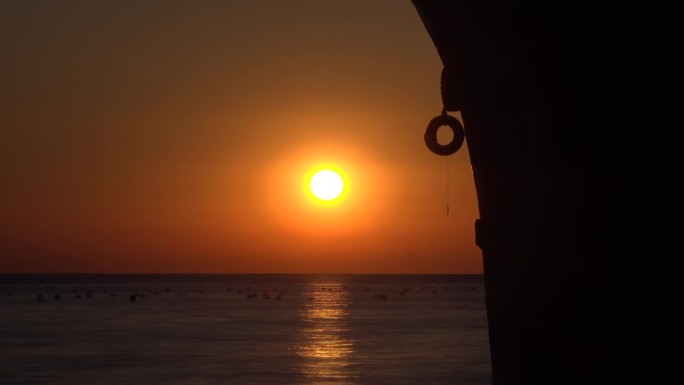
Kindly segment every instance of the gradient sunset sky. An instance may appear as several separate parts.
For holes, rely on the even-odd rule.
[[[0,273],[482,273],[481,253],[474,240],[474,221],[479,215],[467,146],[448,158],[450,213],[447,217],[447,159],[428,152],[422,138],[427,122],[442,110],[439,83],[442,65],[430,38],[410,0],[333,0],[329,1],[267,0],[213,1],[66,1],[3,0],[0,9]],[[308,170],[321,164],[336,164],[348,178],[348,196],[336,206],[317,206],[301,188]]]

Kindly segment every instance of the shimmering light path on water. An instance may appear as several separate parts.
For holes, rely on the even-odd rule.
[[[304,342],[299,347],[298,352],[304,359],[301,371],[308,383],[315,384],[321,379],[332,380],[351,383],[356,376],[350,371],[350,359],[354,352],[354,342],[344,337],[344,333],[349,331],[347,323],[348,313],[348,295],[345,288],[338,282],[316,282],[308,286],[305,292],[307,302],[302,312],[302,319],[304,326],[301,330],[301,337]]]

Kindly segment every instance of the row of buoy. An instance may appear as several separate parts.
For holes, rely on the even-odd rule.
[[[251,292],[246,295],[246,299],[251,299],[256,298],[260,296],[266,300],[270,300],[271,296],[269,292],[264,292],[260,295],[256,292]],[[136,292],[129,295],[129,302],[135,302],[139,298],[145,298],[145,295]],[[373,295],[374,297],[379,299],[386,300],[389,298],[386,293]],[[42,293],[37,295],[36,302],[45,302],[45,298]],[[279,294],[274,297],[274,300],[278,301],[282,300],[282,295]],[[59,294],[55,294],[53,298],[55,300],[61,300],[61,296]],[[310,296],[309,300],[313,300],[314,298]],[[112,296],[116,296],[113,292]],[[75,297],[80,299],[80,296]]]
[[[253,290],[251,286],[244,288],[234,288],[229,286],[225,288],[225,292],[232,292],[238,295],[246,293],[245,298],[250,299],[260,297],[267,300],[271,299],[282,300],[288,289],[276,289],[266,290],[261,292]],[[145,293],[154,295],[158,295],[164,292],[169,293],[173,291],[170,287],[166,286],[161,290],[148,289],[134,292],[128,296],[129,301],[134,302],[138,299],[145,298]],[[92,289],[81,290],[73,289],[71,291],[75,299],[79,299],[84,298],[89,299],[94,297]],[[449,286],[436,287],[430,284],[431,287],[425,286],[420,286],[420,291],[428,291],[434,294],[450,290]],[[183,295],[194,292],[201,294],[205,294],[207,290],[201,289],[194,291],[182,291],[179,285],[176,291],[179,295]],[[117,292],[108,290],[98,285],[99,291],[108,295],[113,298],[118,297]],[[48,297],[41,293],[36,296],[36,302],[45,302]],[[404,296],[412,289],[409,285],[399,291],[399,295]],[[317,290],[324,291],[342,291],[338,288],[321,287]],[[379,294],[375,294],[374,297],[383,300],[389,298],[387,294],[383,293]],[[14,294],[10,287],[6,287],[0,286],[0,291],[10,289],[7,293],[8,297]],[[60,300],[64,297],[59,293],[55,293],[52,297],[53,300]],[[469,287],[467,290],[471,292],[477,291],[476,287]],[[370,292],[374,290],[366,286],[365,291]],[[55,287],[49,286],[47,291],[53,291]]]

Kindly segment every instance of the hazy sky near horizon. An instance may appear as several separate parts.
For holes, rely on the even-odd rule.
[[[478,215],[473,178],[466,146],[447,160],[429,152],[422,141],[427,122],[441,111],[439,80],[442,66],[435,48],[410,0],[250,1],[89,1],[7,0],[0,3],[0,272],[149,273],[482,273],[481,254],[474,241],[474,222]],[[335,164],[348,176],[348,197],[335,207],[316,206],[301,189],[307,171],[319,164]],[[446,216],[447,190],[451,214]]]

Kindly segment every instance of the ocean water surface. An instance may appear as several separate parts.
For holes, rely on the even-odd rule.
[[[0,275],[0,383],[5,385],[80,384],[212,385],[216,384],[257,385],[391,384],[395,385],[440,384],[490,385],[491,377],[483,279],[482,275]]]

